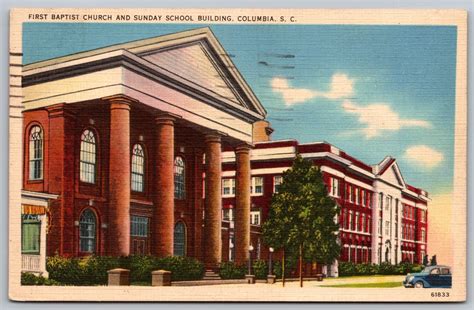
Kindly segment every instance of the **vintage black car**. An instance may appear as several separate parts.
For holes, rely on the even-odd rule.
[[[423,269],[420,273],[408,274],[402,284],[407,288],[413,287],[416,288],[451,288],[452,284],[452,278],[451,269],[449,266],[440,265],[428,266]]]

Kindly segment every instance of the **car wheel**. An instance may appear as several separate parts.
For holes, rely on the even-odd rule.
[[[415,283],[415,288],[424,288],[424,286],[423,282],[419,281]]]

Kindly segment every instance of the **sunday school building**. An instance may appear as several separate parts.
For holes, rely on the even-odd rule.
[[[426,251],[428,193],[406,184],[395,160],[389,156],[377,165],[369,166],[327,143],[299,144],[296,140],[270,141],[271,129],[265,120],[266,111],[209,28],[202,28],[126,43],[52,59],[24,66],[22,82],[25,109],[23,114],[22,271],[44,272],[45,257],[57,254],[65,256],[147,254],[159,256],[177,255],[194,257],[204,262],[207,268],[214,269],[223,261],[246,262],[249,257],[267,259],[269,248],[262,242],[261,225],[267,216],[271,197],[278,189],[283,171],[289,168],[298,153],[323,169],[329,192],[342,208],[340,218],[341,261],[395,263],[404,260],[419,262]],[[326,273],[337,275],[337,263]],[[256,249],[249,253],[250,244]]]

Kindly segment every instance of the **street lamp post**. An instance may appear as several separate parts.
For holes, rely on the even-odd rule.
[[[249,253],[248,268],[248,274],[251,275],[252,275],[252,252],[254,249],[254,248],[251,244],[248,249],[249,249]]]
[[[274,248],[270,247],[269,250],[269,265],[268,263],[269,269],[268,274],[271,275],[273,274],[272,261],[272,253],[274,252]]]

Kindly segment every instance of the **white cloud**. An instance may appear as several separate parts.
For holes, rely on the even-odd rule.
[[[430,169],[435,167],[439,165],[444,159],[444,154],[428,146],[424,145],[415,145],[410,147],[406,149],[404,156],[407,160],[413,164],[424,167]]]
[[[398,131],[402,128],[407,127],[414,127],[431,128],[432,126],[430,122],[424,120],[412,119],[402,119],[398,113],[393,110],[388,104],[380,103],[376,103],[365,106],[358,105],[348,100],[344,100],[342,107],[347,113],[356,114],[358,117],[358,122],[366,126],[361,130],[367,139],[370,139],[379,136],[384,132],[393,132]]]
[[[349,78],[346,74],[337,73],[332,76],[330,86],[328,91],[320,91],[307,88],[296,88],[292,87],[287,79],[280,77],[276,77],[271,80],[271,86],[274,92],[280,93],[286,105],[290,106],[298,103],[302,103],[314,98],[319,97],[330,99],[341,99],[349,97],[353,94],[353,90],[354,80]]]

